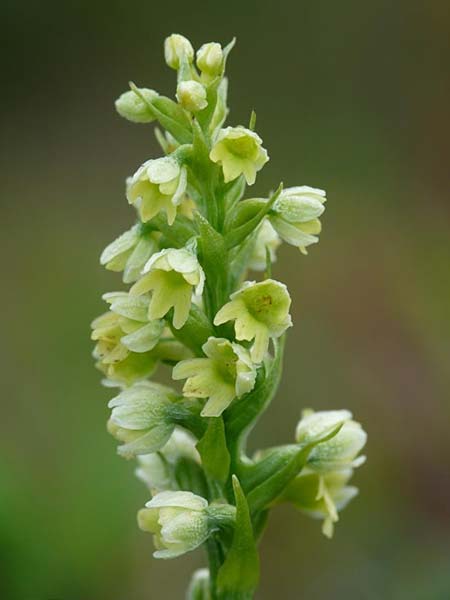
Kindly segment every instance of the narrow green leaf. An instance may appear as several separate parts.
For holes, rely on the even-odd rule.
[[[227,265],[227,253],[223,236],[213,228],[210,224],[200,213],[196,213],[196,219],[199,232],[199,260],[205,272],[206,278],[207,304],[206,309],[211,319],[228,298],[228,286],[226,269]]]
[[[233,475],[232,481],[236,504],[236,523],[231,547],[223,564],[218,573],[217,582],[219,593],[227,594],[223,597],[236,599],[251,598],[251,594],[257,586],[259,579],[259,559],[254,537],[248,504],[237,477]]]
[[[230,465],[230,457],[226,442],[224,423],[222,417],[210,417],[206,433],[197,444],[197,448],[201,456],[204,469],[208,476],[224,484],[228,477]]]
[[[286,487],[300,472],[305,465],[311,452],[316,445],[329,439],[336,435],[342,426],[340,425],[330,432],[311,443],[303,445],[297,445],[287,446],[280,449],[280,455],[278,458],[275,451],[265,460],[261,461],[260,465],[255,465],[256,470],[260,469],[260,473],[256,474],[261,483],[249,492],[247,496],[249,506],[253,515],[266,508],[282,494]]]
[[[144,103],[148,105],[162,126],[173,135],[177,141],[183,144],[192,142],[192,132],[189,118],[183,109],[179,105],[169,98],[162,96],[158,96],[150,101],[145,97],[134,83],[130,82],[130,88],[141,98]]]
[[[165,214],[160,213],[147,223],[152,225],[154,229],[158,230],[163,233],[164,236],[173,248],[178,248],[183,247],[189,239],[198,234],[197,233],[194,223],[189,219],[183,215],[178,214],[173,224],[169,225]]]
[[[247,236],[251,234],[270,210],[281,193],[284,185],[280,183],[279,187],[273,195],[269,199],[255,216],[238,227],[230,230],[226,236],[226,244],[227,248],[232,248],[241,243]]]

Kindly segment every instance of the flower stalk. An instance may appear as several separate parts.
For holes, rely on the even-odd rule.
[[[100,261],[107,269],[121,273],[127,289],[103,295],[110,309],[92,322],[95,364],[106,376],[105,385],[120,388],[109,404],[108,431],[119,441],[118,454],[136,461],[136,476],[146,485],[150,498],[138,514],[138,527],[153,536],[156,558],[169,559],[203,546],[208,554],[208,568],[195,572],[188,588],[188,600],[251,600],[259,582],[258,544],[272,508],[289,501],[305,514],[323,521],[323,533],[330,538],[342,508],[356,495],[356,487],[347,485],[354,471],[365,460],[359,456],[367,435],[348,411],[304,411],[291,443],[248,455],[245,442],[258,420],[275,397],[281,377],[285,339],[292,322],[290,313],[291,299],[287,286],[272,275],[277,249],[283,241],[298,248],[305,255],[307,247],[318,242],[326,192],[309,186],[282,187],[264,197],[253,197],[246,192],[269,159],[252,111],[249,126],[224,126],[228,114],[226,64],[234,41],[224,48],[217,42],[204,43],[196,53],[190,41],[177,33],[166,38],[164,52],[167,65],[177,73],[174,100],[132,83],[116,102],[117,113],[135,124],[159,123],[156,134],[164,155],[146,158],[127,181],[126,197],[135,214],[135,222],[103,251]],[[162,365],[171,371],[173,384],[169,386],[155,382]]]

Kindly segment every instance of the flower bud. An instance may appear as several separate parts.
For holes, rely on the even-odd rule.
[[[207,500],[188,491],[166,491],[157,494],[138,513],[138,526],[144,531],[152,533],[156,550],[154,554],[155,558],[167,559],[176,557],[193,550],[205,542],[209,535],[208,516],[207,512],[208,504]]]
[[[197,112],[206,108],[207,104],[206,95],[206,91],[202,84],[192,80],[187,81],[183,81],[178,84],[176,95],[178,101],[182,107],[191,112]]]
[[[143,98],[133,90],[126,91],[116,100],[115,105],[117,112],[123,117],[132,122],[139,123],[149,123],[155,120],[156,117],[149,103],[159,95],[152,89],[141,88],[139,91]]]
[[[180,34],[173,34],[166,38],[164,46],[165,60],[169,67],[176,70],[180,67],[180,62],[184,57],[190,63],[192,62],[194,55],[194,50],[189,40]]]
[[[215,42],[211,42],[202,45],[200,49],[197,52],[197,65],[201,72],[209,78],[207,79],[212,79],[220,75],[222,71],[224,58],[222,48],[220,44]]]
[[[118,447],[118,453],[126,457],[130,457],[142,454],[148,454],[160,450],[168,441],[174,430],[175,424],[171,416],[171,408],[176,399],[175,393],[168,387],[147,381],[137,383],[123,391],[109,402],[108,406],[112,411],[108,426],[108,431],[124,444]]]

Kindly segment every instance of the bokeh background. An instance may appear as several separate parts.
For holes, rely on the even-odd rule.
[[[231,122],[247,123],[251,109],[257,109],[257,127],[272,158],[254,186],[255,193],[264,194],[281,180],[287,185],[306,184],[326,188],[329,197],[321,240],[305,259],[289,246],[281,250],[275,273],[292,290],[295,329],[290,332],[283,384],[276,400],[251,439],[254,448],[290,440],[302,407],[351,409],[369,432],[368,462],[354,477],[362,493],[343,514],[332,543],[321,536],[319,524],[286,507],[275,510],[262,546],[263,576],[257,599],[447,600],[450,596],[450,493],[449,358],[450,334],[449,79],[450,10],[447,0],[304,1],[148,2],[141,1],[2,2],[1,184],[2,330],[2,433],[0,437],[0,596],[6,600],[128,600],[182,599],[192,569],[204,563],[202,551],[168,562],[153,560],[151,538],[137,530],[134,513],[149,498],[133,474],[133,465],[115,456],[115,442],[105,431],[107,391],[101,388],[90,355],[89,322],[104,309],[99,295],[120,286],[120,278],[99,268],[99,251],[131,223],[133,217],[124,197],[124,179],[145,159],[159,154],[150,126],[134,126],[114,114],[113,101],[127,86],[128,80],[173,95],[175,74],[163,65],[162,39],[173,31],[189,36],[196,47],[205,41],[228,42],[235,34],[239,41],[229,60]]]

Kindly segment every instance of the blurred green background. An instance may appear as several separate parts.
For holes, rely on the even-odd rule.
[[[105,432],[107,390],[102,389],[90,355],[89,322],[103,310],[100,293],[120,287],[120,278],[99,268],[99,251],[131,223],[133,215],[124,198],[124,180],[145,159],[159,154],[150,126],[135,126],[114,115],[113,100],[126,89],[128,80],[173,95],[175,74],[163,65],[163,37],[174,31],[187,35],[196,47],[209,40],[227,43],[235,34],[239,41],[229,60],[231,123],[247,123],[251,109],[257,109],[257,127],[272,158],[253,189],[262,195],[281,180],[287,185],[307,184],[327,189],[329,199],[320,243],[305,258],[288,246],[281,251],[274,275],[287,283],[292,294],[295,328],[290,332],[283,387],[250,442],[254,448],[290,440],[302,407],[351,409],[369,432],[368,462],[354,477],[362,493],[342,515],[332,542],[322,537],[319,524],[286,507],[275,510],[262,545],[263,576],[257,599],[447,600],[450,596],[450,477],[449,390],[450,210],[448,201],[450,12],[447,0],[304,1],[150,2],[137,1],[2,2],[2,50],[1,241],[3,263],[2,426],[0,462],[0,598],[7,600],[128,600],[182,599],[192,569],[204,563],[201,550],[174,561],[153,561],[151,538],[136,529],[135,514],[149,496],[133,475],[133,465],[115,456],[116,442]]]

